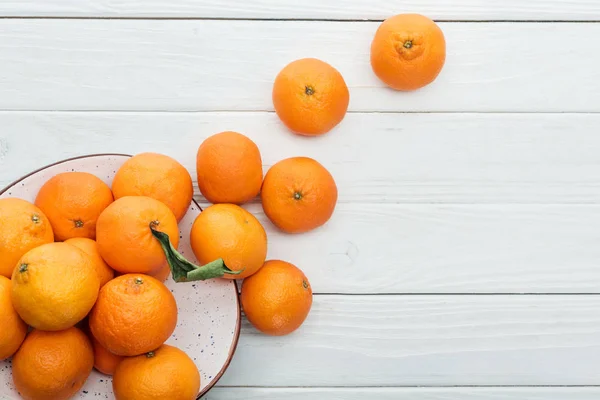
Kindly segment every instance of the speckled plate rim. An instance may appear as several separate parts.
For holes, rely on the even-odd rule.
[[[228,356],[222,368],[209,385],[202,389],[196,398],[197,400],[200,399],[212,389],[221,378],[229,366],[237,349],[241,332],[241,319],[242,319],[238,288],[236,280],[231,280],[232,285],[235,292],[235,296],[237,308],[237,318],[234,337]],[[29,177],[49,168],[68,162],[80,159],[105,156],[119,156],[132,157],[132,155],[123,153],[98,153],[94,154],[90,154],[68,158],[46,165],[31,172],[12,182],[2,189],[0,189],[0,196],[6,192],[11,188]],[[201,212],[203,211],[199,204],[193,198],[192,201],[195,204]]]

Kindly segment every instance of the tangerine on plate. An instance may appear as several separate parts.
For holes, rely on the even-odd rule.
[[[25,253],[33,248],[43,244],[54,242],[54,235],[50,222],[43,212],[33,204],[25,200],[14,198],[4,198],[0,200],[0,275],[9,278],[12,276],[12,272],[18,261]]]
[[[331,130],[342,121],[347,111],[349,103],[349,91],[344,79],[340,72],[329,64],[321,60],[313,58],[303,58],[292,62],[285,66],[278,74],[274,82],[272,93],[272,99],[276,113],[281,120],[289,129],[298,134],[314,136],[323,134]]]
[[[151,226],[155,229],[167,234],[173,247],[177,248],[180,239],[178,226],[176,218],[172,211],[163,203],[155,199],[145,196],[126,196],[114,201],[111,205],[104,210],[98,219],[97,228],[97,245],[100,254],[109,266],[122,273],[138,273],[151,274],[158,273],[167,263],[166,256],[159,242],[153,235]]]
[[[21,397],[28,400],[64,400],[72,398],[84,385],[92,370],[94,362],[93,350],[88,337],[78,328],[72,327],[65,330],[53,332],[34,330],[29,334],[13,358],[12,365],[13,382]]]
[[[114,272],[103,259],[100,255],[96,243],[93,239],[85,238],[73,238],[65,241],[65,242],[74,246],[80,249],[90,257],[95,268],[100,282],[100,288],[114,277]]]
[[[99,215],[113,200],[113,195],[110,188],[104,182],[94,175],[86,172],[64,172],[56,175],[49,179],[40,189],[35,200],[35,205],[41,209],[48,218],[52,226],[56,241],[62,241],[75,237],[84,237],[95,239],[96,231],[96,222]]]
[[[394,89],[404,91],[410,91],[418,89],[432,83],[437,77],[445,64],[446,54],[446,44],[443,32],[435,22],[421,14],[399,14],[385,20],[378,28],[372,41],[370,59],[372,68],[377,77],[387,85]]]
[[[197,151],[196,165],[198,185],[201,193],[210,203],[225,203],[242,204],[247,202],[258,195],[262,181],[263,175],[261,154],[256,144],[246,136],[234,131],[226,131],[212,135],[202,142]]]
[[[25,254],[19,261],[13,272],[11,296],[15,309],[26,323],[34,328],[47,331],[55,331],[67,329],[84,319],[93,306],[98,296],[99,286],[99,279],[95,268],[89,256],[75,246],[62,242],[55,242],[36,247]]]
[[[230,279],[242,279],[255,273],[264,263],[267,253],[267,235],[262,225],[256,217],[242,207],[232,204],[216,204],[208,207],[198,215],[191,228],[190,239],[192,250],[198,260],[201,264],[206,264],[218,259],[223,259],[225,265],[232,271],[242,271],[239,275],[226,274],[222,277]]]
[[[134,357],[125,358],[118,366],[113,377],[113,390],[116,400],[195,400],[200,390],[201,378],[197,367],[192,359],[183,351],[173,346],[163,345],[154,351]]]
[[[149,152],[135,155],[126,161],[117,171],[112,183],[112,189],[115,199],[127,196],[147,196],[162,202],[170,208],[178,222],[184,217],[192,201],[193,193],[192,179],[187,169],[176,160],[166,155]]]
[[[11,280],[3,276],[0,276],[0,320],[2,324],[2,328],[0,331],[0,361],[4,360],[12,356],[18,349],[25,338],[28,328],[16,311],[13,306],[11,298]]]
[[[176,327],[178,313],[176,301],[170,290],[160,281],[150,276],[142,274],[127,274],[115,278],[109,282],[101,289],[96,303],[89,316],[89,324],[91,333],[102,346],[115,355],[124,356],[136,356],[156,349],[168,339]]]
[[[167,264],[168,265],[163,266],[159,271],[153,274],[151,274],[151,276],[162,282],[165,282],[171,274],[171,269],[169,265]]]
[[[278,228],[287,233],[296,233],[307,232],[323,225],[331,218],[337,202],[338,194],[337,186],[330,172],[322,165],[314,159],[306,157],[292,157],[278,162],[269,169],[265,177],[261,191],[262,205],[266,215]]]
[[[124,357],[116,355],[110,352],[105,348],[90,334],[94,353],[94,368],[100,372],[104,374],[109,376],[113,375],[118,365],[124,358]]]
[[[241,292],[241,302],[248,321],[258,330],[268,335],[279,336],[290,334],[301,326],[307,317],[312,306],[312,291],[309,281],[301,270],[291,263],[279,260],[268,260],[257,273],[243,281]]]

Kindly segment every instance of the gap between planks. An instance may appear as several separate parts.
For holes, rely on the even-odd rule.
[[[384,21],[383,19],[371,19],[315,18],[247,18],[225,17],[126,17],[92,16],[38,16],[25,15],[21,16],[0,16],[0,19],[53,20],[134,20],[185,21],[226,21],[277,22],[325,22],[348,23],[364,22],[365,23],[380,23]],[[539,23],[543,24],[570,23],[574,23],[591,24],[600,23],[600,20],[595,19],[591,20],[562,19],[548,20],[524,19],[481,19],[477,20],[461,19],[450,19],[436,18],[432,19],[437,23],[471,23],[475,24],[482,23]]]
[[[233,109],[197,110],[158,110],[134,109],[128,110],[112,109],[67,109],[63,110],[49,109],[0,109],[0,114],[7,113],[35,113],[39,114],[50,113],[61,113],[65,114],[74,113],[96,113],[119,114],[123,115],[128,114],[210,114],[240,113],[238,114],[275,114],[275,110],[239,110]],[[600,111],[510,111],[500,110],[496,111],[492,110],[488,111],[454,111],[450,110],[444,111],[413,111],[409,110],[405,111],[391,110],[374,111],[364,110],[348,110],[346,114],[362,115],[360,114],[371,115],[407,115],[421,114],[430,115],[485,115],[548,115],[595,115],[600,114]]]
[[[390,387],[359,387],[355,388],[345,387],[328,388],[318,387],[295,387],[287,388],[259,387],[229,387],[216,385],[206,396],[206,400],[279,400],[283,399],[296,400],[312,399],[347,400],[362,400],[367,399],[390,400],[506,400],[514,399],[527,400],[597,400],[600,395],[600,388],[593,386],[576,387],[562,386],[499,386],[489,387],[467,386],[458,386],[404,387],[400,386]]]
[[[347,293],[323,292],[321,293],[312,293],[316,296],[406,296],[404,297],[413,296],[487,296],[491,297],[496,296],[567,296],[595,296],[600,295],[600,292],[575,292],[571,293],[565,292],[526,292],[522,293],[518,292],[498,292],[486,293],[482,292],[478,293],[460,292],[436,292],[426,293],[428,292],[418,293],[405,292],[397,293],[390,292],[378,293]]]
[[[491,389],[518,388],[596,388],[600,388],[600,385],[429,385],[425,386],[415,385],[388,385],[366,386],[346,386],[342,385],[334,386],[276,386],[246,385],[220,385],[216,384],[215,388],[240,389],[272,389],[276,390],[295,389],[315,389],[319,390],[342,389],[354,390],[371,389],[450,389],[473,388]]]

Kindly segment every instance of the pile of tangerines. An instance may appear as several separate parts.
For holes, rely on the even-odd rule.
[[[176,160],[160,153],[140,153],[128,159],[116,172],[110,187],[90,172],[68,172],[57,174],[44,183],[33,202],[15,198],[0,199],[0,316],[3,326],[0,332],[0,361],[12,357],[13,382],[23,399],[69,399],[82,388],[93,368],[112,377],[115,399],[195,399],[200,389],[200,375],[195,364],[185,352],[165,343],[176,327],[178,310],[175,298],[163,282],[170,277],[177,282],[212,279],[242,279],[241,302],[247,320],[260,331],[269,335],[286,335],[301,327],[312,307],[311,283],[300,269],[287,260],[267,260],[267,233],[259,220],[241,206],[258,197],[266,216],[278,229],[291,235],[311,231],[330,221],[339,196],[334,178],[321,163],[309,157],[293,157],[276,162],[263,176],[262,157],[257,145],[244,134],[228,131],[212,135],[201,143],[196,153],[196,174],[200,192],[211,204],[194,219],[189,239],[199,266],[185,259],[177,250],[180,239],[179,225],[193,201],[192,175]],[[300,135],[322,135],[341,123],[349,105],[349,91],[341,74],[325,61],[309,58],[291,62],[276,76],[272,93],[275,112],[290,130]],[[376,32],[371,49],[371,64],[377,77],[396,90],[414,90],[433,82],[445,62],[444,34],[434,22],[422,15],[403,14],[385,20]]]

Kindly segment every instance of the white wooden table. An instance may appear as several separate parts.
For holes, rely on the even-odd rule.
[[[267,399],[380,400],[597,400],[600,396],[600,45],[600,3],[596,0],[303,0],[0,0],[0,25],[0,182],[2,186],[31,170],[60,159],[86,153],[159,151],[176,157],[193,173],[196,148],[205,137],[222,130],[238,130],[253,138],[261,148],[266,168],[285,156],[311,155],[332,170],[341,191],[337,211],[327,227],[298,237],[279,234],[266,221],[259,204],[248,205],[267,225],[270,237],[270,256],[290,260],[307,272],[316,293],[312,313],[299,332],[279,339],[260,335],[246,323],[233,362],[218,386],[206,396],[211,400]],[[369,41],[382,18],[408,11],[426,14],[440,23],[448,42],[447,63],[437,82],[419,92],[404,94],[388,90],[374,77],[369,65]],[[305,139],[287,133],[273,112],[270,94],[273,77],[288,61],[307,56],[322,58],[341,70],[351,89],[350,113],[339,127],[321,138]]]

